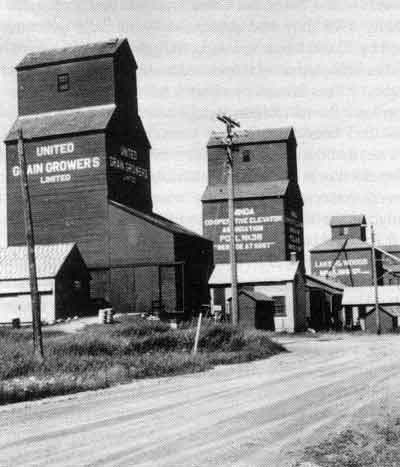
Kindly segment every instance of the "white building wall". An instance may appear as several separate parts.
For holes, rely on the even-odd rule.
[[[254,287],[254,291],[262,293],[270,297],[279,296],[285,296],[286,308],[286,317],[274,317],[275,329],[278,332],[286,331],[287,332],[294,332],[295,328],[294,309],[293,284],[292,282],[288,282],[284,284],[266,285],[257,285]]]
[[[29,285],[28,281],[2,281],[0,288],[0,324],[11,324],[13,319],[19,318],[22,323],[28,323],[32,322],[31,299],[29,291]],[[41,309],[41,318],[42,322],[52,323],[55,319],[54,279],[44,279],[38,281]]]

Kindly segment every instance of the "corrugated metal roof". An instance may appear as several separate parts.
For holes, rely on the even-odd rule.
[[[288,186],[290,180],[277,180],[279,181],[244,183],[236,184],[234,188],[235,196],[236,199],[252,197],[266,197],[285,196]],[[202,201],[216,200],[227,199],[227,188],[226,184],[208,186],[207,187],[202,197]]]
[[[353,215],[333,216],[331,217],[330,224],[331,227],[340,226],[346,226],[357,225],[366,224],[366,219],[364,215],[360,214],[358,215]]]
[[[107,126],[115,110],[115,104],[96,106],[60,111],[21,116],[14,123],[5,140],[7,142],[16,140],[18,127],[23,128],[23,136],[28,139],[67,134],[99,130],[104,130]]]
[[[309,274],[308,274],[304,277],[306,277],[306,286],[311,287],[315,286],[315,283],[319,284],[324,288],[331,289],[335,292],[341,292],[343,291],[345,286],[339,282],[337,282],[327,278]]]
[[[112,56],[126,39],[113,39],[108,41],[92,43],[82,45],[63,48],[52,49],[48,50],[29,53],[20,61],[16,67],[17,70],[20,69],[39,66],[53,63],[57,63],[77,60],[91,57],[102,56]]]
[[[292,132],[294,137],[293,127],[285,127],[283,128],[270,128],[266,129],[244,130],[235,130],[235,132],[238,136],[233,138],[234,144],[248,144],[264,142],[271,142],[284,141],[288,140]],[[223,146],[226,133],[220,132],[213,132],[210,137],[206,147],[217,146]]]
[[[163,229],[173,233],[195,236],[204,240],[211,242],[211,241],[200,235],[188,229],[153,212],[151,214],[142,212],[135,209],[116,202],[110,200],[109,204],[123,210],[128,213],[141,218]]]
[[[278,262],[264,262],[242,263],[237,264],[238,283],[257,283],[293,281],[297,272],[299,265],[299,261],[282,261]],[[209,280],[209,285],[229,285],[231,282],[231,273],[230,264],[217,264]]]
[[[328,240],[321,244],[317,246],[310,249],[310,252],[327,251],[352,250],[355,249],[370,249],[371,245],[368,243],[358,239],[353,239],[341,238],[339,239],[334,239]]]
[[[359,305],[375,305],[375,296],[374,287],[370,286],[364,286],[360,287],[345,287],[343,294],[342,305],[356,306]],[[400,286],[396,285],[390,285],[386,286],[378,286],[378,300],[379,304],[400,304]]]
[[[66,259],[74,247],[75,243],[58,243],[60,244],[38,245],[35,246],[36,264],[38,278],[51,277],[55,277]],[[29,278],[29,269],[27,251],[27,246],[16,246],[0,249],[0,280],[16,280]]]

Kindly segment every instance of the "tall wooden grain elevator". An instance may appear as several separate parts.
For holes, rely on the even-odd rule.
[[[151,189],[150,144],[138,112],[136,76],[137,65],[126,38],[111,41],[30,53],[16,66],[18,81],[18,116],[6,138],[7,176],[8,245],[21,245],[25,242],[19,169],[16,149],[17,127],[23,127],[36,242],[42,244],[73,242],[77,244],[90,271],[92,297],[105,297],[120,311],[149,311],[155,303],[168,311],[184,311],[188,313],[209,299],[207,282],[212,262],[212,242],[153,212]]]

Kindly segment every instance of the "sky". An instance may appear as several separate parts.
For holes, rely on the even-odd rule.
[[[151,159],[153,204],[155,211],[201,234],[201,196],[207,184],[207,140],[213,130],[224,130],[216,118],[217,112],[225,112],[237,119],[245,129],[293,126],[297,138],[299,181],[304,201],[305,251],[329,238],[329,220],[332,215],[365,213],[368,223],[374,223],[378,243],[400,243],[400,99],[400,62],[397,58],[400,47],[400,3],[395,0],[284,0],[198,1],[72,0],[0,0],[0,28],[2,39],[0,51],[0,134],[4,138],[17,114],[16,65],[27,52],[105,40],[117,37],[127,37],[138,64],[138,87],[139,111],[152,146]],[[0,244],[5,245],[5,149],[3,144],[0,150]]]

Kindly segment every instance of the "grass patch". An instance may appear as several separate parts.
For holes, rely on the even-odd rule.
[[[204,371],[216,364],[227,364],[244,362],[269,357],[285,350],[282,346],[274,342],[264,333],[259,331],[247,332],[240,328],[225,324],[204,323],[200,336],[198,355],[191,355],[195,336],[195,328],[190,326],[172,331],[167,324],[155,321],[148,321],[136,318],[126,318],[113,325],[92,325],[74,334],[46,331],[44,335],[45,363],[39,366],[32,357],[31,329],[22,329],[0,328],[0,404],[22,401],[88,390],[104,388],[139,378],[167,376]]]
[[[353,429],[348,429],[333,437],[314,446],[306,448],[302,462],[311,462],[321,467],[394,467],[400,465],[400,417],[387,416],[383,421],[373,423],[369,423],[362,427]]]

